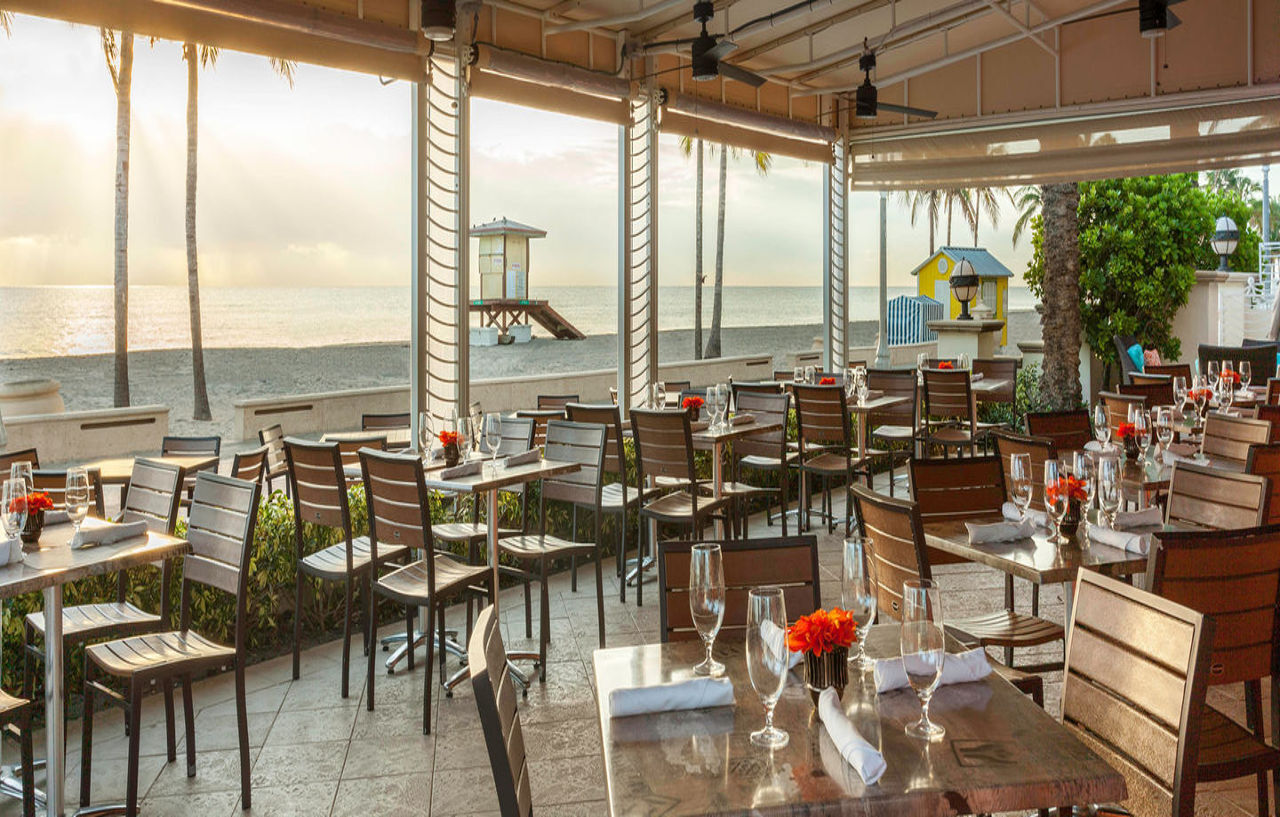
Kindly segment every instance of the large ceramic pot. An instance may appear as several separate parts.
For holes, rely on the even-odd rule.
[[[837,647],[829,652],[821,654],[805,653],[806,685],[811,695],[813,706],[817,706],[818,698],[822,691],[829,687],[834,688],[838,696],[842,696],[848,679],[848,649],[843,647]]]

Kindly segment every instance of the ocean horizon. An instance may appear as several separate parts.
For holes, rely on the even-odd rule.
[[[406,342],[410,324],[408,287],[206,287],[201,290],[203,335],[205,348],[304,347],[365,343]],[[32,287],[0,287],[0,359],[99,354],[113,351],[113,291],[111,286],[36,286]],[[785,287],[725,286],[722,322],[724,328],[820,324],[823,294],[819,286]],[[189,348],[190,334],[186,286],[141,285],[130,287],[130,350]],[[530,298],[544,299],[567,320],[589,336],[615,334],[617,319],[616,286],[540,286],[531,288]],[[659,331],[693,328],[693,286],[662,286],[659,298]],[[852,287],[850,321],[869,321],[877,319],[878,299],[876,287]],[[1010,310],[1033,309],[1036,301],[1026,288],[1010,288]],[[704,287],[704,330],[710,327],[712,287]],[[916,292],[912,287],[889,287],[889,297]],[[535,336],[547,334],[535,324]]]

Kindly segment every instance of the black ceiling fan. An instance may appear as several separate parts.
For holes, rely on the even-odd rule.
[[[932,119],[938,115],[936,111],[878,101],[878,90],[871,80],[870,73],[876,66],[875,52],[869,48],[864,40],[865,51],[859,59],[859,69],[864,72],[864,82],[856,89],[855,102],[855,117],[861,119],[876,119],[879,110]]]
[[[694,5],[694,20],[701,24],[701,33],[696,37],[650,43],[649,48],[665,46],[691,45],[692,74],[694,81],[707,81],[721,77],[738,81],[754,87],[760,87],[767,81],[764,77],[735,65],[723,62],[723,58],[739,47],[724,35],[712,35],[707,30],[707,24],[714,17],[714,4],[708,0],[698,0]]]

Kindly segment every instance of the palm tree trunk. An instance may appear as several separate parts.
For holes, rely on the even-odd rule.
[[[703,351],[702,346],[703,333],[702,318],[703,292],[703,210],[704,188],[704,142],[699,138],[696,142],[696,178],[695,233],[695,298],[693,351],[695,360],[702,358]]]
[[[114,376],[114,403],[118,408],[130,405],[128,362],[128,204],[132,66],[133,62],[133,33],[122,31],[120,40],[119,63],[117,79],[117,125],[115,191],[114,268],[115,367]]]
[[[203,421],[211,420],[203,355],[196,233],[197,154],[198,134],[198,79],[200,64],[196,46],[189,43],[183,46],[187,65],[187,163],[185,220],[193,379],[193,419]]]
[[[929,226],[929,256],[932,257],[936,251],[935,242],[936,244],[935,236],[936,222],[932,219],[930,219]]]
[[[1044,224],[1043,248],[1044,252],[1043,310],[1041,316],[1044,358],[1040,393],[1046,397],[1051,409],[1063,410],[1076,408],[1083,402],[1079,374],[1081,335],[1081,320],[1079,296],[1078,189],[1076,183],[1043,185],[1041,189]]]
[[[954,196],[948,195],[946,206],[947,220],[947,246],[951,246],[952,238],[952,219]]]
[[[721,144],[720,155],[717,230],[717,238],[712,320],[705,354],[705,358],[719,358],[722,353],[721,335],[725,224],[728,146]]]

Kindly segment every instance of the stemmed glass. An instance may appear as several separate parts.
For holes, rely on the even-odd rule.
[[[706,653],[705,660],[694,667],[695,675],[716,676],[723,674],[725,666],[713,658],[713,644],[723,621],[725,601],[725,587],[723,573],[721,548],[719,544],[694,544],[691,549],[689,588],[689,601],[691,613],[697,631],[704,642]],[[785,622],[782,626],[785,632]]]
[[[432,415],[426,411],[419,412],[418,439],[420,456],[425,460],[431,458],[435,440],[435,436]]]
[[[478,459],[481,457],[480,447],[483,431],[483,425],[484,415],[478,406],[473,406],[470,416],[470,433],[469,437],[471,453],[472,457]]]
[[[1173,390],[1178,409],[1182,408],[1186,405],[1188,392],[1187,379],[1181,375],[1173,378]]]
[[[789,740],[789,735],[773,725],[774,709],[784,687],[790,658],[785,639],[767,639],[762,632],[763,625],[767,622],[773,625],[772,633],[785,632],[787,627],[784,593],[780,587],[760,587],[749,590],[746,644],[747,667],[751,683],[765,709],[765,726],[749,735],[753,744],[771,749],[785,747]]]
[[[1211,360],[1207,365],[1207,378],[1210,388],[1216,390],[1218,385],[1220,368],[1220,362]]]
[[[817,368],[812,365],[804,367],[804,382],[810,384],[816,383]]]
[[[1234,387],[1232,382],[1227,376],[1220,376],[1217,390],[1218,406],[1220,412],[1230,412],[1234,398]]]
[[[1115,519],[1121,504],[1121,490],[1120,467],[1118,458],[1114,456],[1105,456],[1098,459],[1097,474],[1097,486],[1099,505],[1105,519],[1106,527],[1114,528]]]
[[[864,644],[868,628],[875,618],[877,606],[877,584],[875,576],[875,568],[870,550],[872,544],[871,540],[858,536],[851,536],[844,541],[843,558],[842,604],[851,615],[856,626],[857,644],[857,653],[848,659],[863,672],[870,672],[874,667],[874,662],[866,655]]]
[[[1078,479],[1084,482],[1086,494],[1085,505],[1086,512],[1092,506],[1096,491],[1096,482],[1092,457],[1086,452],[1078,451],[1073,453],[1072,462],[1072,474]]]
[[[966,371],[971,369],[971,357],[966,353],[962,353],[958,356],[957,363],[957,368]]]
[[[0,496],[0,502],[4,503],[0,509],[0,526],[3,530],[7,539],[14,539],[20,534],[26,523],[27,515],[27,483],[21,478],[10,478],[5,481]]]
[[[1104,449],[1109,447],[1109,442],[1111,434],[1109,417],[1107,408],[1104,403],[1100,402],[1095,405],[1093,412],[1093,429],[1095,437]]]
[[[793,372],[793,383],[804,383],[805,368],[801,366],[795,366]]]
[[[1201,379],[1194,391],[1194,404],[1197,415],[1197,421],[1202,423],[1208,406],[1210,389],[1208,387],[1204,378]]]
[[[704,407],[706,411],[709,430],[714,431],[717,424],[718,410],[718,402],[719,396],[716,388],[713,386],[707,388],[705,394]]]
[[[727,425],[729,406],[731,391],[727,383],[718,383],[715,387],[717,398],[717,427],[723,430]]]
[[[1061,532],[1061,524],[1069,508],[1069,491],[1059,487],[1060,481],[1064,476],[1061,462],[1056,459],[1047,459],[1044,464],[1045,508],[1054,524],[1053,529],[1053,542],[1062,543],[1069,541]]]
[[[908,680],[921,702],[922,712],[920,720],[907,725],[905,730],[908,735],[932,741],[940,739],[945,733],[945,729],[929,720],[928,711],[930,700],[940,680],[945,657],[943,619],[938,585],[931,580],[907,580],[903,586],[903,612],[901,626],[900,644],[904,667]]]
[[[33,466],[31,462],[26,460],[12,463],[10,469],[10,478],[22,480],[26,487],[25,493],[30,493],[34,492]]]
[[[89,494],[89,484],[87,472],[83,467],[72,467],[67,470],[65,485],[65,510],[77,535],[88,512]]]
[[[855,371],[855,376],[858,405],[865,405],[869,395],[869,386],[866,367],[858,367]]]
[[[1146,410],[1139,406],[1131,406],[1132,411],[1130,421],[1133,425],[1138,452],[1138,464],[1145,463],[1147,450],[1151,439],[1151,430],[1147,415]]]
[[[1153,409],[1158,447],[1158,452],[1164,452],[1172,442],[1174,434],[1172,409],[1168,407]]]
[[[1016,453],[1010,455],[1010,476],[1013,499],[1020,512],[1021,519],[1025,520],[1033,497],[1034,487],[1031,465],[1031,458],[1029,453]]]
[[[657,410],[664,410],[667,406],[667,396],[664,382],[658,381],[653,385],[653,398],[654,404],[653,408]]]
[[[484,441],[490,452],[492,470],[496,473],[498,456],[502,440],[502,419],[500,414],[496,412],[490,412],[484,416]]]
[[[1252,379],[1251,364],[1248,360],[1243,360],[1238,363],[1238,372],[1240,379],[1240,384],[1243,389],[1249,389]]]

